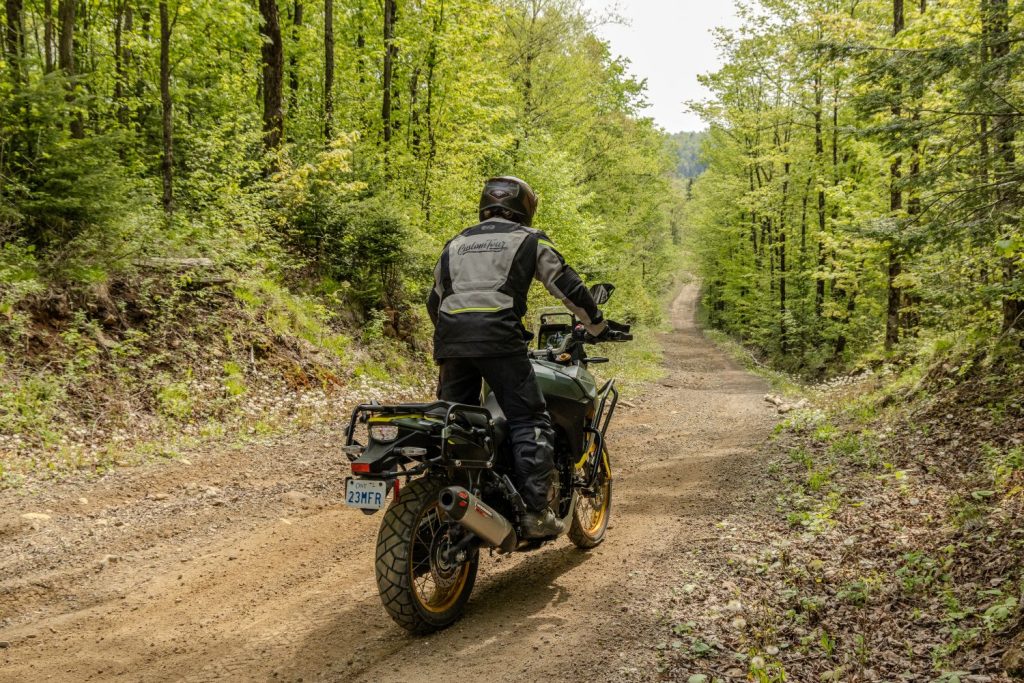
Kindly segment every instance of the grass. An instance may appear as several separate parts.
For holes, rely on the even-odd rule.
[[[352,340],[347,336],[333,331],[329,326],[330,312],[323,303],[293,293],[278,283],[266,278],[239,281],[233,288],[234,295],[244,308],[263,317],[266,325],[274,334],[299,338],[320,350],[330,354],[339,361],[345,361]]]
[[[665,374],[663,363],[663,349],[657,337],[659,330],[651,327],[642,327],[634,330],[634,340],[628,343],[618,344],[608,344],[591,348],[592,355],[606,355],[610,360],[610,364],[592,366],[591,371],[598,375],[615,377],[624,397],[628,398],[642,393],[647,384],[663,378]]]
[[[0,338],[16,342],[0,353],[0,488],[19,486],[32,478],[56,478],[80,472],[103,472],[122,463],[136,464],[179,452],[204,440],[244,438],[288,432],[296,422],[309,426],[338,417],[328,409],[310,411],[309,405],[285,409],[297,397],[333,391],[352,382],[405,386],[419,384],[430,362],[385,334],[381,315],[368,324],[360,344],[336,329],[341,326],[335,312],[313,298],[294,293],[268,278],[241,278],[227,291],[191,290],[186,283],[174,281],[155,286],[145,280],[120,306],[144,310],[144,315],[118,327],[87,318],[84,305],[68,319],[48,321],[46,310],[19,314],[8,296],[0,298],[9,315],[0,315]],[[33,352],[18,340],[34,337],[47,342]],[[261,403],[269,391],[276,396],[268,403]]]

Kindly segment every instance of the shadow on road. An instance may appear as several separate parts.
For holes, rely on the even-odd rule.
[[[591,555],[559,540],[558,545],[550,546],[522,558],[508,557],[491,560],[484,551],[477,583],[463,619],[447,630],[430,636],[412,636],[387,619],[376,592],[354,604],[325,603],[324,609],[335,611],[321,627],[309,632],[292,659],[279,670],[281,674],[329,679],[340,674],[355,680],[379,680],[388,677],[375,666],[396,656],[411,663],[418,656],[428,656],[435,663],[440,659],[454,662],[472,654],[499,654],[509,637],[532,637],[561,625],[564,619],[538,616],[546,607],[564,603],[572,599],[572,592],[559,582],[560,577],[587,562]]]

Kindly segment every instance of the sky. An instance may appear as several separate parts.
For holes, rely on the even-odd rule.
[[[585,6],[599,15],[613,8],[628,21],[628,25],[605,24],[599,27],[598,34],[610,42],[613,52],[630,60],[632,73],[637,77],[647,79],[650,107],[645,113],[670,132],[702,130],[706,127],[698,116],[686,111],[685,101],[706,99],[707,93],[697,81],[697,75],[716,70],[720,64],[711,31],[718,26],[737,27],[732,0],[583,0]]]

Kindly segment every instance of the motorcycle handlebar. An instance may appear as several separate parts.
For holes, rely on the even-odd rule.
[[[627,332],[610,329],[601,336],[597,337],[585,332],[583,332],[581,341],[587,344],[596,344],[610,342],[628,342],[634,339],[633,335]],[[578,329],[582,330],[582,326]]]

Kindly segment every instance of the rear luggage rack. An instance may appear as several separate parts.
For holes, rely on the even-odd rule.
[[[445,465],[467,468],[492,469],[497,459],[498,446],[495,442],[495,432],[491,413],[486,408],[443,401],[437,401],[432,403],[417,403],[384,406],[376,403],[362,404],[354,409],[347,429],[345,446],[359,445],[354,440],[356,427],[359,422],[367,422],[372,415],[391,416],[407,414],[434,418],[439,421],[441,440],[441,460]],[[462,418],[468,427],[457,424],[458,418]],[[455,439],[463,440],[463,444],[449,443]]]

